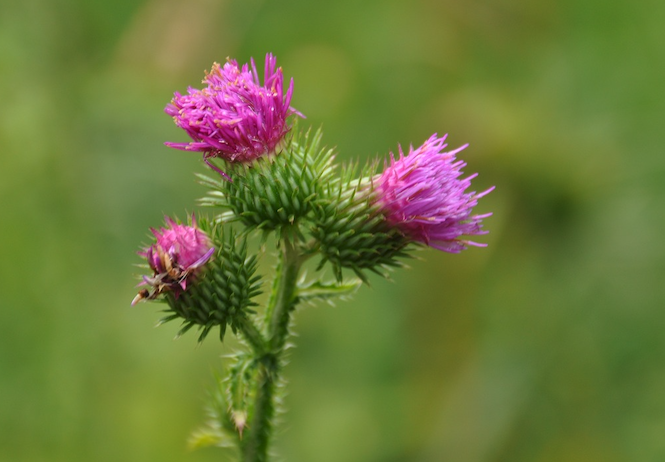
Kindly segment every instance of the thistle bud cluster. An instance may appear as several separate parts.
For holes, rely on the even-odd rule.
[[[216,411],[222,427],[235,433],[245,460],[264,460],[275,402],[273,398],[292,311],[299,301],[334,298],[352,291],[362,282],[368,282],[368,271],[384,275],[386,269],[399,265],[419,245],[457,254],[469,246],[485,246],[470,239],[485,234],[481,221],[492,214],[472,214],[478,200],[494,188],[479,193],[469,190],[474,175],[463,178],[462,169],[467,165],[456,157],[466,146],[446,151],[445,136],[432,135],[426,142],[405,154],[401,147],[383,162],[372,162],[364,167],[336,165],[334,150],[324,146],[321,131],[301,130],[296,120],[305,116],[291,106],[294,84],[292,78],[285,92],[283,72],[271,54],[266,55],[262,84],[254,60],[242,66],[232,59],[205,74],[203,89],[189,88],[186,94],[176,93],[164,110],[191,140],[165,143],[171,148],[202,153],[203,161],[214,173],[198,177],[209,190],[199,203],[213,210],[212,217],[193,216],[185,223],[166,217],[166,227],[152,230],[153,242],[140,251],[149,273],[143,276],[139,292],[132,302],[160,300],[166,304],[164,321],[181,320],[181,334],[196,326],[200,342],[217,326],[222,340],[228,327],[241,334],[253,351],[234,366],[229,391],[218,395],[229,403],[229,409]],[[247,239],[255,230],[274,235],[280,252],[268,303],[262,317],[254,311],[264,278],[257,273],[259,252],[250,253]],[[318,255],[320,261],[314,279],[306,281],[299,274],[305,260]],[[323,281],[324,269],[330,269],[336,280]],[[345,270],[360,279],[344,280]],[[244,428],[252,428],[251,436],[243,440]],[[251,396],[257,403],[246,405]]]
[[[210,190],[200,202],[219,211],[213,220],[219,226],[231,227],[230,222],[237,222],[248,231],[255,229],[280,234],[286,230],[295,234],[307,252],[320,254],[320,270],[329,264],[339,283],[345,267],[365,281],[367,270],[383,274],[385,268],[399,265],[415,245],[424,244],[443,251],[457,253],[469,246],[484,246],[469,238],[487,233],[482,228],[482,220],[492,214],[472,215],[472,209],[492,188],[480,193],[467,191],[475,174],[463,179],[461,170],[466,164],[455,156],[467,146],[446,152],[445,138],[434,135],[418,148],[411,147],[406,155],[399,146],[399,157],[390,153],[382,172],[377,172],[377,161],[362,168],[334,165],[334,150],[322,146],[322,131],[300,131],[289,118],[305,117],[290,105],[293,89],[293,79],[285,92],[283,72],[272,55],[267,54],[262,85],[254,60],[242,66],[232,59],[222,66],[215,63],[203,81],[204,89],[189,88],[187,94],[176,93],[164,110],[190,138],[191,142],[165,143],[170,147],[203,153],[205,164],[219,174],[217,178],[201,175],[200,179]],[[143,277],[142,289],[132,303],[163,298],[168,302],[172,312],[168,319],[179,317],[185,322],[185,329],[197,323],[207,332],[213,325],[223,326],[248,307],[257,291],[252,277],[257,261],[247,262],[245,240],[236,245],[214,241],[193,222],[185,226],[167,218],[168,227],[152,231],[157,242],[140,252],[154,273]],[[237,274],[234,280],[220,274]]]

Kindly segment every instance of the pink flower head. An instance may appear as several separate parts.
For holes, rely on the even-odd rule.
[[[293,78],[285,95],[283,91],[283,78],[282,69],[276,67],[276,58],[271,54],[267,54],[265,59],[264,84],[260,84],[255,62],[251,58],[251,69],[246,63],[240,68],[235,60],[228,60],[222,67],[216,62],[203,81],[207,86],[201,90],[190,87],[186,96],[176,92],[170,104],[166,105],[165,112],[173,118],[177,126],[185,130],[193,141],[188,143],[164,143],[168,146],[182,150],[202,152],[206,164],[228,179],[227,175],[212,164],[210,158],[219,157],[230,162],[250,162],[262,156],[273,152],[290,128],[286,122],[287,117],[294,114],[305,117],[290,106],[293,89]]]
[[[477,204],[477,200],[492,191],[494,187],[480,193],[466,191],[477,174],[461,179],[461,169],[467,165],[464,161],[456,160],[455,155],[464,149],[466,145],[450,152],[441,152],[447,146],[444,142],[446,137],[438,138],[435,133],[420,147],[416,149],[410,148],[409,154],[405,156],[400,146],[398,161],[391,152],[390,163],[375,181],[378,202],[381,206],[388,222],[399,229],[408,238],[447,252],[458,253],[469,245],[486,246],[460,237],[487,234],[482,229],[481,220],[492,214],[471,215],[472,208]]]
[[[154,273],[153,277],[144,276],[143,281],[140,285],[147,285],[152,286],[152,293],[146,289],[141,290],[133,301],[132,305],[143,299],[154,299],[160,294],[171,290],[177,296],[186,289],[188,284],[196,274],[197,270],[207,262],[215,251],[208,236],[197,227],[193,218],[191,226],[179,224],[167,217],[165,220],[169,227],[158,230],[150,228],[157,242],[138,254],[146,258],[150,267]]]

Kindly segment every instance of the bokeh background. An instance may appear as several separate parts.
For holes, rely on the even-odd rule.
[[[0,6],[0,208],[0,461],[225,461],[218,449],[187,450],[186,436],[203,421],[203,396],[223,356],[234,348],[211,339],[198,348],[193,333],[173,342],[177,325],[152,328],[159,315],[157,305],[128,306],[135,293],[137,248],[166,213],[184,215],[204,191],[192,173],[204,171],[199,156],[165,148],[162,142],[185,140],[162,110],[174,93],[199,84],[205,69],[231,55],[242,63],[271,51],[295,83],[294,105],[325,131],[324,142],[338,149],[340,161],[384,156],[399,144],[420,144],[433,132],[448,133],[452,148],[470,142],[463,154],[478,191],[496,184],[497,190],[482,200],[477,212],[495,212],[486,220],[488,248],[451,255],[430,250],[393,275],[393,283],[376,277],[349,302],[305,308],[297,314],[297,344],[285,373],[290,383],[285,420],[275,444],[282,461],[437,462],[665,461],[665,246],[663,239],[665,192],[665,2],[542,0],[401,1],[209,0],[87,1],[3,0]]]

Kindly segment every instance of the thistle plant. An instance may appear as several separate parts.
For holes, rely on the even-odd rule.
[[[254,61],[241,67],[232,59],[222,66],[215,63],[203,81],[204,89],[189,88],[187,94],[176,93],[164,110],[192,140],[186,143],[166,142],[169,147],[202,153],[203,161],[213,172],[198,178],[209,190],[199,203],[212,211],[208,216],[200,213],[183,222],[167,217],[165,227],[152,230],[154,242],[139,251],[147,269],[132,304],[150,301],[163,303],[165,315],[160,322],[180,321],[179,336],[196,327],[200,343],[213,331],[223,341],[229,329],[245,348],[231,355],[224,374],[217,376],[210,397],[208,422],[191,437],[193,446],[215,445],[233,448],[237,459],[246,462],[270,461],[270,444],[285,385],[282,375],[293,316],[297,304],[348,296],[368,281],[369,272],[385,275],[391,267],[398,267],[419,247],[427,246],[455,254],[468,247],[486,245],[470,240],[486,233],[481,221],[492,214],[472,214],[478,200],[494,188],[480,192],[468,191],[475,174],[462,179],[464,162],[455,158],[466,146],[446,152],[445,138],[434,135],[406,155],[400,147],[383,162],[373,162],[361,168],[356,165],[336,166],[334,150],[324,147],[321,130],[301,130],[296,120],[305,117],[291,106],[293,79],[285,92],[283,73],[272,54],[266,56],[262,85]],[[276,243],[277,263],[270,281],[257,271],[267,240],[272,234]],[[314,257],[318,265],[309,279],[304,275],[303,264]],[[260,234],[263,242],[252,251],[251,235]],[[261,308],[256,297],[263,291],[268,291],[267,303]],[[334,276],[330,281],[325,276],[327,267]]]

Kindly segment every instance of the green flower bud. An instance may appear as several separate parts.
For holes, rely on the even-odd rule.
[[[379,268],[402,265],[396,258],[408,256],[406,249],[409,242],[398,230],[388,224],[375,200],[374,186],[371,175],[374,166],[370,165],[361,172],[360,179],[354,179],[357,170],[353,165],[343,170],[340,180],[327,185],[325,196],[326,200],[318,207],[315,225],[311,231],[314,238],[318,241],[323,258],[319,266],[320,268],[327,262],[331,263],[337,280],[342,281],[342,268],[351,268],[364,282],[368,281],[362,270],[369,270],[385,276],[385,272],[381,272]]]
[[[261,277],[254,275],[257,267],[257,259],[255,255],[248,257],[245,237],[237,238],[230,232],[227,238],[222,235],[221,225],[210,226],[205,222],[198,225],[209,235],[216,249],[213,255],[194,281],[181,293],[167,292],[164,298],[169,307],[165,312],[170,313],[160,321],[161,323],[182,318],[183,326],[178,336],[197,325],[201,331],[198,341],[202,341],[215,326],[220,326],[220,339],[223,340],[228,324],[235,333],[253,311],[249,308],[256,305],[251,299],[262,292],[259,290]]]
[[[333,150],[320,147],[322,134],[320,129],[311,138],[309,132],[303,134],[294,130],[295,136],[288,141],[282,151],[274,155],[260,158],[249,164],[237,163],[227,163],[224,168],[232,181],[216,180],[204,176],[200,176],[204,184],[212,189],[202,201],[203,205],[222,207],[228,209],[233,217],[240,220],[250,229],[273,230],[292,225],[301,219],[310,215],[323,192],[323,185],[329,181],[332,170]]]

